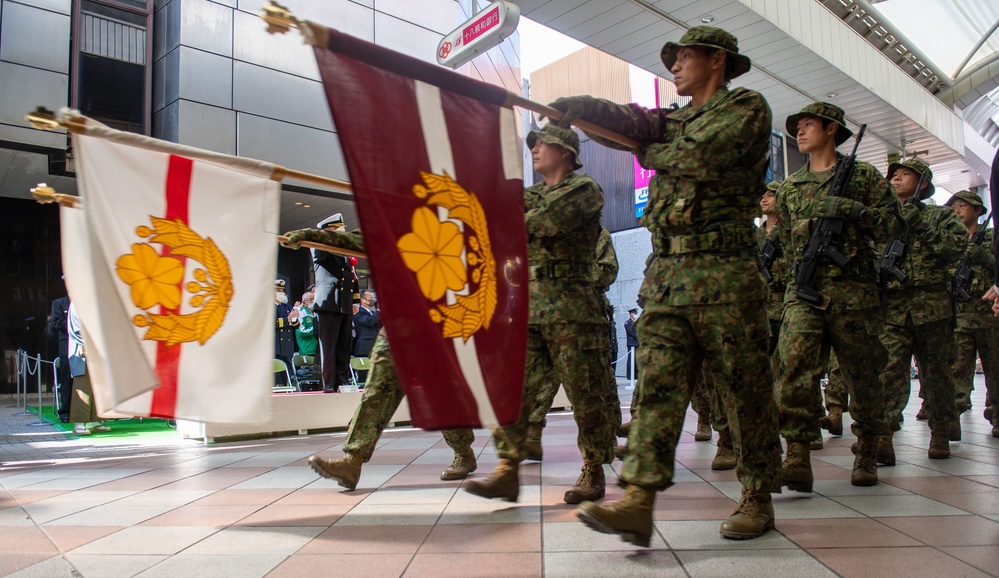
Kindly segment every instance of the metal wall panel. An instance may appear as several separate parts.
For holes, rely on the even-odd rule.
[[[411,56],[418,59],[436,64],[436,51],[442,35],[413,24],[376,11],[375,16],[375,42],[379,45]]]
[[[173,142],[178,142],[179,105],[179,101],[174,101],[162,109],[156,112],[152,116],[153,123],[152,132],[153,137]]]
[[[294,125],[241,112],[237,114],[237,155],[269,161],[291,168],[343,180],[348,178],[337,134],[307,127]],[[323,188],[309,183],[297,183],[310,188]]]
[[[26,127],[30,126],[23,117],[38,106],[44,106],[52,111],[68,105],[68,75],[51,72],[7,62],[0,62],[0,123]]]
[[[178,49],[179,55],[179,97],[185,100],[194,101],[219,107],[231,109],[233,102],[233,60],[227,57],[183,46]]]
[[[417,2],[410,0],[374,0],[374,10],[437,32],[442,36],[452,31],[465,20],[461,10],[454,0],[421,0]],[[484,8],[490,2],[481,2],[480,9]]]
[[[236,10],[233,14],[234,59],[240,60],[316,80],[319,76],[312,47],[302,43],[300,35],[296,33],[280,35],[272,35],[267,33],[263,22],[259,17]]]
[[[154,61],[161,59],[168,53],[174,50],[180,44],[180,0],[173,0],[154,13],[153,36],[153,57]]]
[[[71,15],[72,0],[17,0],[18,3],[27,5],[67,15]],[[3,3],[9,5],[13,2],[8,1]]]
[[[173,0],[174,3],[181,2],[180,13],[180,44],[226,56],[233,56],[233,12],[231,8],[214,3],[207,0]]]
[[[357,2],[350,0],[298,0],[293,7],[293,12],[296,17],[326,25],[337,30],[369,41],[373,40],[374,20],[374,12],[371,8],[372,2]],[[239,10],[254,15],[259,15],[260,11],[266,0],[240,0],[239,5]],[[293,37],[298,32],[290,32]],[[260,26],[264,26],[261,21]]]
[[[183,100],[178,100],[178,143],[232,155],[236,153],[235,140],[235,111]]]
[[[246,63],[237,61],[233,70],[233,107],[238,111],[304,125],[323,130],[333,131],[332,119],[321,83]]]
[[[180,50],[176,49],[154,63],[153,68],[153,87],[152,110],[155,112],[176,101],[180,94],[179,74],[180,70]]]
[[[0,60],[26,65],[64,74],[69,74],[70,16],[9,1],[3,3],[2,20],[0,26]]]

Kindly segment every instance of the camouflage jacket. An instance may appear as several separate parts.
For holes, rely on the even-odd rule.
[[[976,247],[969,243],[965,254],[970,256],[969,263],[972,271],[970,282],[966,290],[971,296],[970,302],[963,302],[955,296],[958,311],[957,324],[957,329],[981,329],[995,327],[999,327],[999,319],[992,314],[990,302],[982,301],[981,297],[993,286],[994,280],[995,261],[993,235],[993,229],[987,229],[982,243]]]
[[[633,151],[642,166],[658,172],[650,183],[649,201],[641,221],[653,234],[654,250],[661,257],[652,260],[641,292],[646,298],[668,305],[727,303],[765,299],[766,287],[758,268],[753,221],[758,212],[759,192],[764,189],[772,116],[769,106],[759,93],[742,88],[731,90],[721,88],[703,106],[651,110],[635,105],[620,105],[601,99],[588,99],[583,117],[639,141],[640,147]]]
[[[591,177],[570,171],[557,183],[549,187],[542,180],[524,190],[525,223],[527,232],[527,250],[529,266],[529,324],[547,323],[602,322],[604,317],[595,286],[594,262],[596,257],[601,213],[604,202],[602,190]]]
[[[906,228],[894,189],[875,167],[863,161],[857,161],[854,176],[843,196],[861,203],[866,207],[866,214],[861,221],[845,221],[838,249],[849,261],[842,268],[827,260],[818,264],[812,287],[824,297],[820,307],[847,310],[865,309],[879,306],[877,259],[875,244],[885,243],[902,235]],[[775,232],[788,261],[793,265],[802,255],[817,221],[816,208],[818,201],[826,196],[835,170],[813,173],[807,164],[783,182],[775,195],[779,220]],[[793,293],[793,272],[789,274],[785,302],[799,298]]]
[[[615,281],[617,276],[619,267],[615,249],[612,240],[610,233],[607,229],[601,227],[597,243],[595,266],[595,284],[598,290],[605,293]]]
[[[949,284],[958,263],[968,244],[968,231],[951,207],[929,205],[921,210],[910,204],[901,208],[910,229],[899,239],[906,245],[900,269],[908,278],[904,284],[891,277],[888,286],[888,312],[886,320],[889,324],[903,326],[910,323],[918,325],[950,318],[953,314],[951,299],[948,290]],[[880,247],[880,255],[884,252],[886,244]]]
[[[790,268],[789,263],[778,241],[774,240],[778,247],[778,251],[770,265],[771,280],[768,285],[767,311],[768,317],[771,321],[779,321],[782,315],[784,295],[790,276]],[[762,250],[768,238],[767,222],[765,216],[757,230],[757,241],[758,249]]]

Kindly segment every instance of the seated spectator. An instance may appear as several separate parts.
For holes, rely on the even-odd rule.
[[[306,292],[302,297],[301,305],[299,308],[299,324],[295,333],[299,354],[306,356],[315,356],[318,342],[315,332],[315,323],[316,315],[313,310],[314,300],[314,294],[310,292]]]

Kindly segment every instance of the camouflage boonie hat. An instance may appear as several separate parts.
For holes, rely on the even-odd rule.
[[[842,109],[832,104],[823,102],[816,102],[806,106],[797,113],[789,116],[786,121],[785,127],[788,135],[796,135],[798,131],[798,122],[803,118],[809,116],[821,118],[838,123],[839,127],[836,134],[835,139],[836,146],[840,145],[847,140],[853,135],[852,131],[845,126],[845,114]]]
[[[781,180],[776,180],[768,183],[766,188],[766,192],[773,192],[775,193],[780,186],[784,182]]]
[[[926,174],[926,186],[920,196],[919,200],[923,200],[932,196],[935,191],[935,187],[932,182],[933,174],[928,165],[924,162],[916,158],[900,163],[890,163],[886,177],[890,181],[898,168],[906,168],[913,171],[919,175]]]
[[[978,216],[983,215],[986,211],[982,198],[977,194],[967,190],[963,190],[953,194],[949,200],[945,204],[945,206],[952,206],[956,200],[962,200],[977,208]]]
[[[747,56],[740,54],[736,37],[730,33],[720,28],[708,26],[696,26],[691,28],[683,35],[678,43],[667,42],[661,50],[661,58],[668,71],[671,69],[676,60],[676,55],[680,48],[691,46],[704,46],[710,48],[725,50],[729,58],[735,63],[731,78],[737,77],[749,71],[751,67],[751,61]]]
[[[539,131],[532,131],[527,134],[526,141],[529,148],[533,148],[537,139],[544,143],[559,145],[572,153],[572,167],[575,171],[583,167],[582,163],[578,160],[580,143],[577,133],[572,128],[563,128],[559,127],[553,123],[549,123]]]

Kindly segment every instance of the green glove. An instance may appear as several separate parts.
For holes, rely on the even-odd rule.
[[[816,216],[830,218],[839,218],[856,221],[862,219],[866,213],[866,207],[861,203],[848,198],[827,196],[818,201],[816,208]]]
[[[572,97],[562,97],[551,103],[547,106],[557,109],[563,113],[563,117],[556,122],[559,127],[568,128],[572,122],[582,117],[586,114],[589,105],[596,100],[590,96],[576,96]]]

